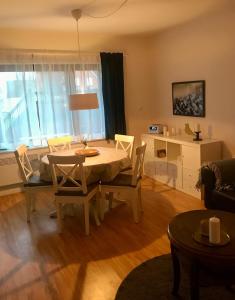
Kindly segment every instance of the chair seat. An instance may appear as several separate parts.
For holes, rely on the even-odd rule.
[[[127,172],[132,172],[133,170],[132,166],[128,166],[130,167],[127,167],[121,170],[121,173],[125,172],[129,171]]]
[[[133,174],[133,168],[130,167],[128,170],[128,168],[121,171],[120,173],[123,174],[127,174],[132,176]]]
[[[141,177],[138,178],[137,183],[136,185],[132,185],[132,174],[124,173],[119,173],[112,181],[108,182],[102,182],[101,185],[118,186],[125,186],[136,187],[138,183],[141,178]]]
[[[84,195],[84,197],[88,195],[91,191],[95,189],[98,185],[99,184],[95,183],[93,184],[87,185],[87,193],[85,194],[81,191],[59,191],[55,193],[55,196],[78,196],[83,197]],[[66,183],[67,188],[69,186],[75,186],[71,184],[69,184],[71,185],[67,184]]]
[[[29,178],[28,183],[26,183],[25,182],[24,187],[33,187],[48,186],[52,185],[52,182],[44,181],[40,179],[40,176],[34,175],[33,175]]]

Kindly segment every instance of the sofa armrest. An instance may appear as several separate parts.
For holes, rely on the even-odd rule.
[[[217,190],[220,190],[230,185],[233,186],[235,182],[235,159],[230,159],[226,160],[214,161],[207,166],[201,168],[201,184],[204,185],[204,194],[205,206],[208,208],[215,208],[214,197],[213,193]]]
[[[201,184],[204,185],[204,203],[206,208],[208,209],[213,208],[212,198],[213,190],[215,190],[215,184],[216,180],[215,175],[213,171],[207,167],[202,167],[201,172]]]
[[[202,167],[201,172],[201,182],[205,187],[205,189],[212,190],[215,188],[215,184],[216,180],[215,175],[213,171],[207,167]]]
[[[220,175],[221,179],[221,184],[234,184],[235,182],[235,159],[227,159],[225,160],[221,160],[213,162],[214,165],[216,165]]]

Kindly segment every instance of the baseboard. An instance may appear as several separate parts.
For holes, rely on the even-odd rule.
[[[13,185],[11,185],[3,187],[0,188],[0,196],[3,196],[12,194],[22,192],[22,190],[23,190],[21,185],[17,184]]]

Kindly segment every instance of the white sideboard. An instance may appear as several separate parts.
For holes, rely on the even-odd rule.
[[[168,137],[158,134],[142,134],[142,141],[147,143],[144,166],[144,171],[145,175],[170,186],[201,199],[202,197],[201,192],[196,190],[195,185],[197,182],[199,174],[199,170],[202,164],[212,161],[221,159],[222,155],[222,142],[218,140],[208,139],[203,139],[203,141],[193,141],[193,136],[172,136]]]

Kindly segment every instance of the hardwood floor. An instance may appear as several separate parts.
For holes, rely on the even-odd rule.
[[[105,219],[100,227],[96,227],[93,220],[91,220],[91,233],[89,237],[85,236],[80,216],[65,217],[65,226],[63,234],[58,234],[56,220],[48,217],[49,212],[53,207],[53,195],[48,192],[42,192],[38,194],[37,211],[32,217],[30,225],[26,223],[25,203],[23,193],[0,197],[0,299],[28,299],[99,300],[113,300],[119,284],[132,269],[147,259],[164,254],[169,252],[169,242],[166,234],[168,222],[178,213],[189,210],[198,209],[204,207],[201,201],[190,196],[148,179],[145,179],[142,184],[144,213],[139,224],[133,223],[130,206],[124,204],[113,209],[105,215]]]

